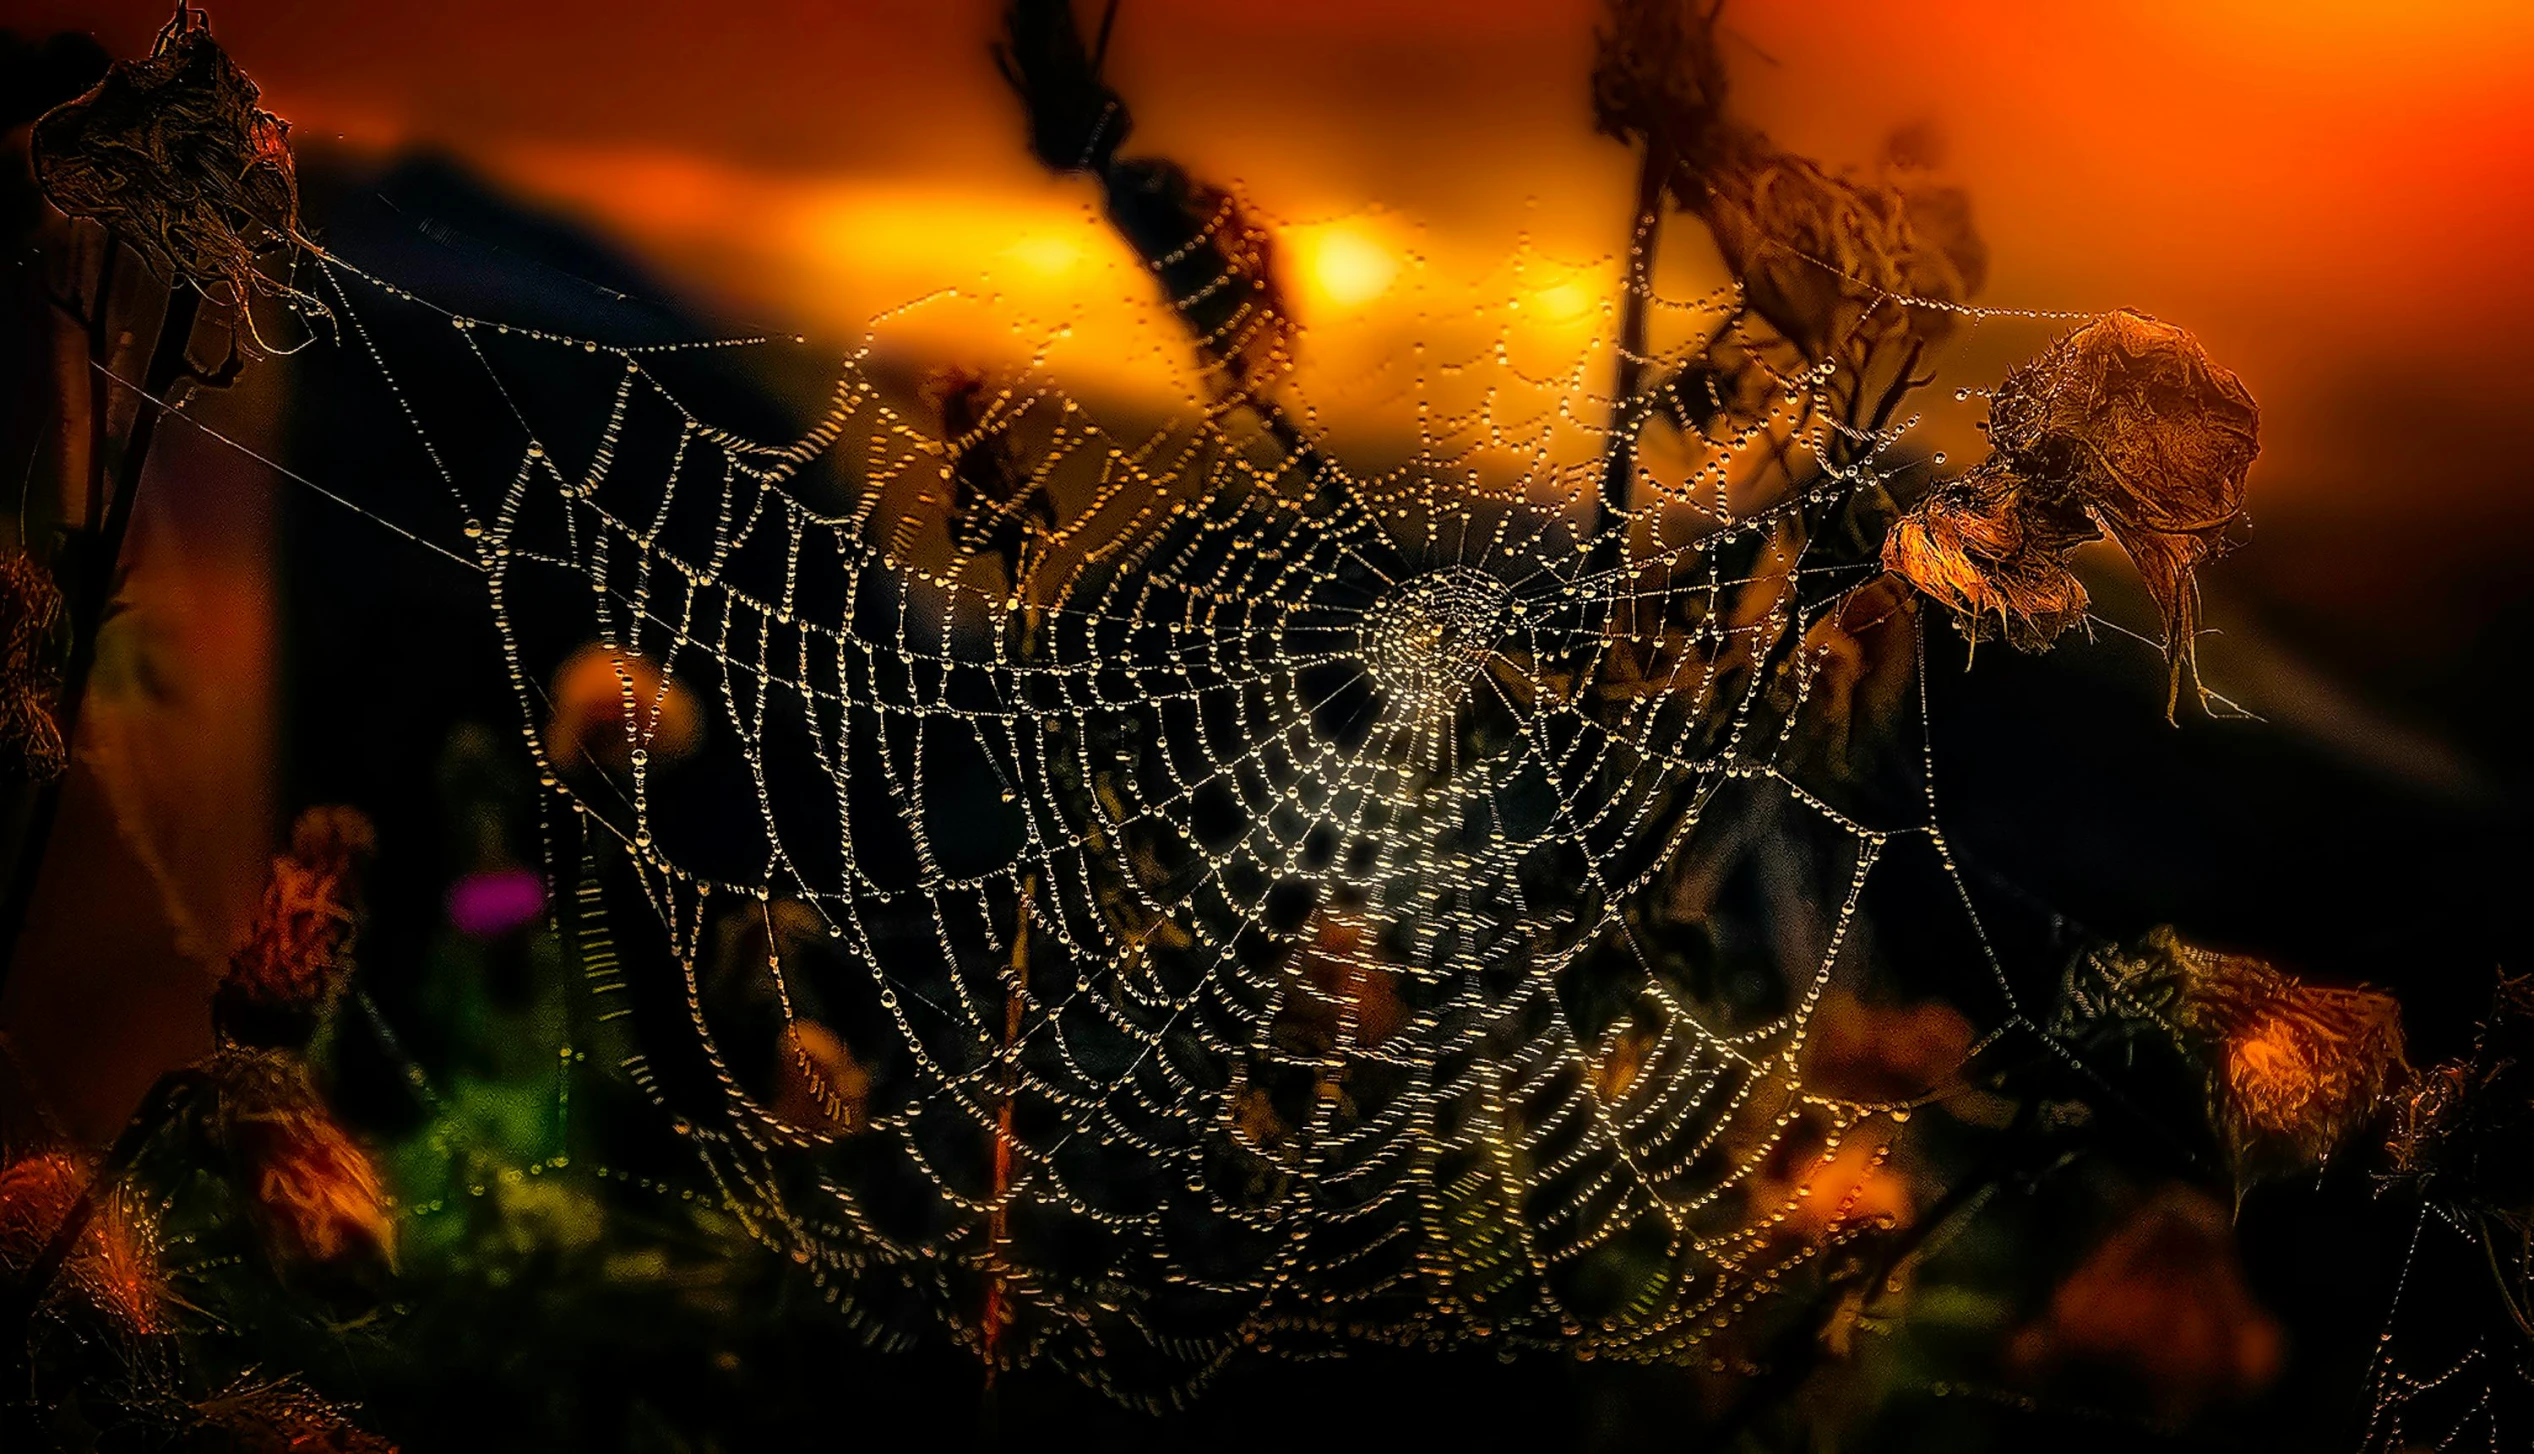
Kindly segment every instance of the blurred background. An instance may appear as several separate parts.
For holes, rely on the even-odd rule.
[[[2503,0],[2085,5],[1756,0],[1728,12],[1740,109],[1793,151],[1862,166],[1904,126],[1940,133],[1990,252],[1988,306],[2143,310],[2187,326],[2252,388],[2264,414],[2250,544],[2208,570],[2207,680],[2262,720],[2164,725],[2153,653],[2113,635],[2035,658],[1937,648],[1939,776],[1958,840],[2046,904],[2111,933],[2163,922],[2326,979],[2382,983],[2402,994],[2420,1060],[2463,1045],[2498,965],[2523,966],[2529,755],[2522,742],[2534,511],[2534,285],[2522,241],[2534,219],[2534,9]],[[1132,279],[1086,184],[1050,179],[1025,152],[1018,108],[990,62],[990,3],[447,3],[421,9],[224,0],[213,27],[291,127],[316,237],[399,278],[471,270],[587,318],[642,311],[669,337],[764,331],[848,340],[880,309],[983,278],[1017,315],[1072,320],[1086,387],[1131,395],[1155,344],[1100,304]],[[154,459],[129,559],[135,564],[21,961],[0,999],[9,1116],[103,1140],[152,1078],[208,1043],[201,1006],[253,903],[279,832],[309,802],[355,801],[380,820],[384,892],[373,962],[419,957],[443,924],[441,887],[482,855],[446,829],[448,797],[526,770],[504,753],[506,689],[474,581],[197,432],[172,431]],[[1501,296],[1506,258],[1540,257],[1540,293],[1608,272],[1629,226],[1632,154],[1592,132],[1587,88],[1596,5],[1462,0],[1125,0],[1108,69],[1135,106],[1138,148],[1175,157],[1283,221],[1313,342],[1370,359],[1416,331],[1398,269]],[[2354,1253],[2318,1288],[2314,1265],[2367,1230],[2364,1187],[2241,1223],[2253,1299],[2316,1345],[2377,1319],[2392,1261]],[[361,467],[276,366],[203,405],[204,418],[267,452]],[[165,10],[149,0],[8,0],[0,24],[25,37],[87,31],[113,56],[143,53]],[[13,387],[0,466],[41,474],[43,407]],[[2311,1370],[2259,1392],[2286,1428],[2329,1427],[2294,1395],[2327,1381]],[[2114,571],[2092,576],[2107,616],[2149,630],[2146,601]],[[1965,382],[2015,360],[1972,356]]]

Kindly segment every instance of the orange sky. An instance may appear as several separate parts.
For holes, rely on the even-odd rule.
[[[2518,262],[2534,212],[2534,8],[2517,0],[2439,0],[2402,9],[2337,0],[2037,5],[2017,0],[1749,0],[1731,10],[1743,104],[1783,141],[1834,161],[1863,161],[1893,125],[1933,117],[1948,133],[1995,260],[1988,302],[2066,308],[2141,307],[2193,327],[2254,386],[2268,425],[2256,509],[2517,508],[2527,467],[2489,464],[2482,437],[2510,422],[2534,377],[2519,340],[2534,322],[2534,280]],[[844,332],[869,309],[988,271],[1015,293],[1073,296],[1106,260],[1082,190],[1041,178],[1020,149],[1016,112],[986,58],[992,0],[674,4],[659,0],[446,0],[430,8],[222,0],[213,25],[308,144],[439,143],[516,187],[591,218],[739,313],[783,326]],[[1441,274],[1469,275],[1512,256],[1526,227],[1546,255],[1589,262],[1619,242],[1629,158],[1589,133],[1584,101],[1592,0],[1124,0],[1111,68],[1138,111],[1140,144],[1244,187],[1273,214],[1313,219],[1387,208],[1338,245],[1422,250]],[[117,51],[138,50],[164,12],[156,0],[12,0],[10,22],[30,31],[87,24]]]

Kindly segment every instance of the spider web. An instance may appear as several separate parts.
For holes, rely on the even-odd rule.
[[[2518,1290],[2529,1284],[2527,1267],[2509,1268],[2482,1247],[2486,1231],[2424,1203],[2403,1258],[2396,1288],[2366,1379],[2368,1411],[2360,1447],[2369,1450],[2484,1448],[2491,1451],[2517,1446],[2503,1429],[2516,1426],[2534,1383],[2520,1332],[2468,1303],[2431,1315],[2405,1304],[2419,1301],[2413,1283],[2434,1303],[2441,1288],[2472,1290],[2512,1278]]]
[[[1915,603],[1869,589],[1894,489],[1928,474],[1910,419],[1860,423],[1866,382],[1752,336],[1735,290],[1652,303],[1661,329],[1648,369],[1683,375],[1723,343],[1746,351],[1760,396],[1704,422],[1677,405],[1628,455],[1632,509],[1602,505],[1613,431],[1639,428],[1588,382],[1616,350],[1611,309],[1540,346],[1536,305],[1419,307],[1417,337],[1362,378],[1299,367],[1269,396],[1155,361],[1177,404],[1086,405],[1057,387],[1056,343],[948,382],[917,363],[944,336],[1033,335],[990,288],[944,293],[882,316],[838,369],[798,339],[626,345],[468,316],[320,253],[343,343],[369,360],[459,511],[546,788],[579,943],[624,1064],[693,1137],[734,1211],[885,1342],[935,1322],[1000,1366],[1046,1360],[1127,1399],[1189,1388],[1241,1347],[1488,1343],[1749,1370],[1754,1324],[1907,1213],[1905,1128],[1927,1090],[1817,1065],[1816,1026],[1859,1005],[1938,997],[1975,1017],[1971,1056],[2027,1022],[1937,821]],[[547,674],[593,639],[617,665],[621,749],[602,767],[550,751]],[[803,424],[730,385],[730,360],[821,380]],[[399,382],[418,360],[457,353],[476,386],[436,398]],[[680,695],[703,703],[705,749],[669,761]]]

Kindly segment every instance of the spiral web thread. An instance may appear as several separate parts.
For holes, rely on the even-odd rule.
[[[728,355],[806,357],[797,339],[627,346],[466,317],[329,256],[320,259],[345,345],[371,361],[463,516],[537,760],[581,869],[581,936],[604,1004],[652,982],[607,905],[641,897],[675,970],[674,1050],[652,1034],[623,1057],[694,1138],[736,1213],[886,1342],[932,1319],[998,1364],[1048,1360],[1128,1399],[1189,1389],[1238,1348],[1465,1342],[1748,1369],[1744,1324],[1894,1216],[1872,1189],[1899,1149],[1916,1095],[1822,1091],[1807,1059],[1824,1005],[1891,997],[1875,882],[1947,903],[1941,993],[1977,1018],[1973,1055],[2025,1021],[1938,824],[1912,603],[1859,590],[1879,574],[1855,522],[1927,459],[1904,442],[1916,419],[1860,430],[1834,367],[1776,371],[1768,400],[1718,436],[1682,419],[1644,430],[1630,511],[1595,523],[1611,424],[1609,308],[1565,365],[1528,367],[1514,309],[1420,311],[1418,338],[1366,381],[1293,373],[1269,404],[1186,383],[1185,406],[1115,433],[1053,384],[1047,348],[974,389],[973,424],[951,431],[890,339],[935,312],[994,308],[991,293],[943,294],[877,318],[806,431],[763,440],[684,400],[678,370]],[[563,647],[595,638],[621,659],[624,752],[612,773],[549,757],[542,680]],[[480,460],[444,444],[450,407],[400,383],[406,350],[458,348],[520,445]],[[783,1024],[831,1029],[846,1057],[783,1054],[814,1109],[782,1111],[732,1040],[726,1002],[769,993]],[[1685,302],[1656,298],[1658,373],[1729,337],[1765,359],[1729,289]],[[706,702],[707,768],[652,760],[672,689]],[[1872,720],[1859,660],[1900,653],[1889,721]],[[1353,408],[1382,466],[1350,469],[1327,421]],[[1003,472],[1001,499],[962,483],[981,457]]]

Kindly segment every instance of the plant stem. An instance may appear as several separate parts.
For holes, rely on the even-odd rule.
[[[997,1370],[996,1357],[1002,1325],[1006,1317],[1006,1291],[999,1260],[1009,1232],[1007,1204],[1013,1163],[1013,1091],[1007,1087],[998,1109],[993,1164],[993,1206],[988,1215],[989,1273],[980,1334],[987,1389],[992,1388]],[[1022,876],[1011,960],[1012,983],[1007,989],[1004,1053],[1009,1060],[1020,1037],[1025,1007],[1024,988],[1028,971],[1029,904],[1037,883],[1034,874]],[[1007,1085],[1017,1085],[1017,1065],[1006,1064]]]
[[[104,234],[97,280],[88,304],[89,402],[88,487],[81,514],[82,529],[93,531],[99,527],[105,504],[106,458],[111,409],[111,378],[95,364],[111,360],[114,340],[110,330],[112,302],[121,249],[117,237],[110,230]]]
[[[1637,434],[1645,420],[1640,395],[1648,347],[1649,319],[1654,262],[1660,236],[1663,194],[1673,168],[1672,149],[1658,137],[1648,137],[1641,159],[1616,348],[1611,425],[1596,519],[1596,534],[1604,534],[1629,507],[1637,454]]]
[[[71,642],[55,714],[64,748],[75,758],[78,724],[97,657],[98,639],[120,585],[118,568],[136,497],[165,400],[188,372],[188,348],[203,298],[191,283],[172,283],[123,446],[109,477],[101,450],[112,391],[101,384],[92,395],[90,520],[78,536],[69,598]],[[0,910],[0,982],[12,966],[32,905],[69,774],[67,770],[36,788]],[[110,346],[110,331],[102,318],[119,249],[109,237],[90,327],[91,375],[102,380],[110,360],[99,349]],[[96,516],[95,501],[103,494],[103,516]],[[100,492],[97,483],[110,479],[110,488]]]
[[[1876,1252],[1856,1279],[1827,1287],[1815,1305],[1821,1310],[1815,1318],[1794,1320],[1771,1342],[1763,1370],[1745,1381],[1724,1413],[1700,1433],[1708,1448],[1725,1449],[1755,1422],[1799,1395],[1824,1360],[1849,1287],[1862,1289],[1868,1302],[1886,1292],[1886,1284],[1929,1238],[1956,1218],[1980,1207],[1991,1194],[2023,1173],[2023,1143],[2033,1126],[2039,1099],[2026,1095],[2013,1120],[1979,1170],[1950,1185],[1934,1205]]]

